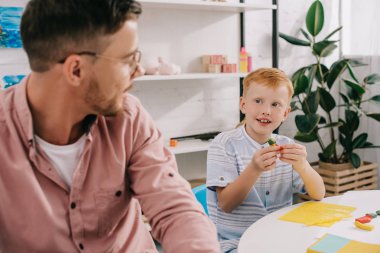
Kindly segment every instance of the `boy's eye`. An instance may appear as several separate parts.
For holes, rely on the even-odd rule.
[[[271,105],[275,107],[280,107],[281,105],[282,104],[276,102]]]
[[[256,104],[257,102],[258,104],[262,102],[262,100],[260,99],[256,99],[254,100]]]

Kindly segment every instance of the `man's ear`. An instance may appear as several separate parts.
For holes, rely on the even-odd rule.
[[[79,86],[84,78],[84,75],[83,60],[80,56],[76,55],[70,55],[65,61],[63,64],[63,68],[64,76],[65,76],[68,83],[74,86]]]
[[[246,105],[246,102],[244,97],[242,97],[244,96],[240,97],[240,109],[243,114],[247,113],[246,112],[246,107],[245,109]]]

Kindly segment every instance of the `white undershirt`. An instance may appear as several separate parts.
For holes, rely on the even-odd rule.
[[[67,185],[71,187],[74,172],[77,166],[83,151],[84,146],[86,138],[86,135],[84,135],[74,143],[72,144],[61,146],[52,144],[45,141],[36,135],[35,136],[36,141],[47,155],[51,162],[54,166],[58,173]]]

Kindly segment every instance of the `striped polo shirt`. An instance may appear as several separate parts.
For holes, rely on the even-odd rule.
[[[291,165],[283,162],[278,159],[276,163],[276,167],[272,170],[263,172],[252,188],[244,202],[230,213],[223,212],[219,207],[215,187],[224,187],[235,180],[246,167],[251,160],[256,151],[269,145],[266,143],[262,145],[253,140],[246,132],[244,126],[228,131],[220,133],[213,141],[208,150],[207,163],[207,203],[210,219],[215,223],[218,233],[218,238],[221,244],[222,252],[235,252],[240,238],[245,230],[254,222],[268,214],[284,207],[291,205],[293,200],[293,193],[300,192],[305,193],[303,181],[297,172],[293,170]],[[293,140],[285,136],[271,134],[279,145],[294,143]]]

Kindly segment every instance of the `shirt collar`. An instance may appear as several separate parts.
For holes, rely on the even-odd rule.
[[[15,89],[14,105],[14,109],[16,113],[16,117],[18,122],[18,124],[22,133],[22,135],[26,137],[26,141],[30,143],[33,143],[34,136],[33,133],[33,123],[32,116],[28,103],[27,99],[26,90],[27,84],[29,80],[29,76],[28,76],[22,80],[20,84],[16,85],[15,84],[14,90]]]
[[[27,99],[27,95],[26,90],[29,79],[29,76],[28,76],[22,80],[20,84],[14,86],[15,91],[14,106],[16,112],[16,116],[18,121],[22,135],[26,137],[26,141],[28,142],[30,146],[34,144],[34,139],[33,120],[29,105]],[[98,118],[96,115],[89,115],[85,117],[84,131],[87,135],[90,140],[92,140],[92,134],[93,126],[97,124]]]
[[[244,125],[240,126],[242,132],[245,137],[252,146],[257,149],[261,149],[269,146],[269,144],[267,142],[263,144],[261,144],[257,142],[252,138],[250,137],[246,131],[245,127],[245,123]],[[277,135],[276,134],[272,134],[271,136],[272,138],[276,138]]]

